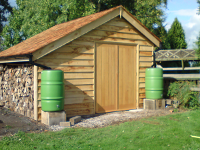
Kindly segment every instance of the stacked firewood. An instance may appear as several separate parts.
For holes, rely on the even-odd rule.
[[[29,66],[21,65],[14,66],[6,65],[8,66],[4,66],[0,74],[0,81],[1,85],[0,94],[0,103],[4,103],[5,107],[11,110],[19,113],[28,117],[34,118],[34,104],[33,100],[34,90],[33,66]]]

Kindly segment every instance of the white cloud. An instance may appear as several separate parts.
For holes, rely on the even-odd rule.
[[[194,43],[197,39],[198,34],[199,36],[200,28],[200,15],[197,15],[196,12],[193,16],[192,15],[188,21],[188,23],[182,24],[185,31],[186,39],[188,44],[188,48],[193,48]]]
[[[172,11],[168,11],[168,13],[174,13],[174,15],[181,16],[192,16],[197,13],[197,9],[179,9],[181,10]]]
[[[200,15],[197,14],[197,9],[182,9],[180,10],[172,11],[168,11],[169,14],[167,15],[170,15],[174,17],[173,20],[174,20],[175,17],[177,17],[179,21],[183,27],[183,28],[185,32],[186,39],[188,46],[188,48],[194,48],[194,43],[197,39],[198,34],[199,36],[200,28]],[[167,24],[165,28],[168,30],[170,29],[171,25],[173,22],[174,21],[170,22],[169,21],[164,23]]]

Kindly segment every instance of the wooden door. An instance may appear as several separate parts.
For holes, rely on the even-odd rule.
[[[117,71],[118,65],[118,56],[117,45],[99,44],[97,44],[96,59],[96,95],[97,99],[96,106],[96,111],[99,113],[103,112],[107,112],[117,110],[117,105],[118,93],[118,69]]]
[[[135,109],[136,109],[136,46],[133,46],[119,45],[119,101],[119,105],[118,109],[120,110]]]
[[[119,45],[107,44],[96,44],[96,91],[95,89],[96,95],[96,112],[98,113],[115,111],[119,110],[134,109],[136,108],[136,96],[135,92],[136,90],[136,54],[136,47],[134,46]]]

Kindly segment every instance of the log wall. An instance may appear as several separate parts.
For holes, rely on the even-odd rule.
[[[139,48],[139,64],[138,69],[139,67],[139,71],[138,75],[139,73],[138,79],[139,85],[138,87],[139,91],[138,102],[138,106],[139,108],[143,108],[143,100],[145,97],[145,70],[153,65],[153,53],[154,47],[146,45],[140,45]]]
[[[118,17],[102,25],[68,44],[63,46],[55,51],[37,60],[36,62],[50,67],[53,69],[60,69],[64,71],[65,87],[65,110],[68,117],[78,115],[87,115],[95,113],[95,77],[95,42],[102,42],[122,44],[134,44],[138,45],[138,58],[137,69],[140,74],[137,74],[138,82],[138,105],[142,107],[144,95],[144,74],[145,68],[150,67],[152,64],[153,57],[152,59],[153,44],[124,19]],[[41,117],[40,110],[41,110],[40,87],[41,79],[40,81],[41,73],[42,69],[40,67],[38,70],[38,119],[42,118]]]
[[[34,99],[33,95],[34,91],[33,84],[34,84],[33,73],[33,67],[25,64],[13,65],[9,65],[9,64],[3,67],[2,65],[2,70],[0,73],[0,81],[1,85],[0,94],[0,100],[1,104],[5,105],[6,108],[10,109],[10,110],[21,114],[31,118],[34,118]]]

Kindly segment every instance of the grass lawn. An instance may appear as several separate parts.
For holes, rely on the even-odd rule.
[[[42,149],[40,150],[49,149],[83,149],[87,150],[91,149],[114,150],[126,149],[147,150],[159,150],[168,149],[172,150],[185,149],[200,149],[200,139],[189,137],[192,135],[200,136],[200,110],[199,110],[169,115],[168,116],[154,117],[137,121],[128,122],[117,125],[110,126],[103,128],[93,129],[75,128],[77,129],[72,128],[66,129],[58,132],[34,133],[27,133],[21,132],[11,137],[7,137],[3,138],[0,142],[0,149],[10,149],[14,150],[31,149]]]

